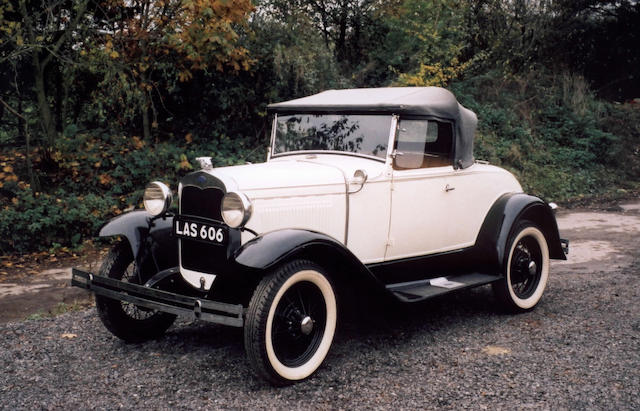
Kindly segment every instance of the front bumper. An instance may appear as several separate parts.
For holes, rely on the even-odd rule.
[[[199,320],[236,327],[243,327],[244,308],[241,304],[236,305],[182,295],[108,278],[73,268],[71,285],[93,291],[96,294],[114,299],[128,302],[143,307]]]

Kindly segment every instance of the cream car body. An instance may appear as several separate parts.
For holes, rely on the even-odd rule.
[[[208,157],[200,158],[201,169],[184,177],[178,185],[178,213],[171,211],[172,192],[162,183],[152,182],[145,191],[145,211],[136,211],[123,215],[103,226],[100,236],[120,235],[125,239],[110,252],[98,275],[74,269],[73,284],[95,291],[99,316],[110,331],[129,342],[159,337],[178,314],[206,321],[244,328],[245,348],[254,372],[276,385],[286,384],[309,377],[322,363],[332,343],[339,311],[346,295],[370,295],[397,303],[412,303],[470,287],[492,284],[498,298],[509,310],[530,310],[539,302],[547,282],[550,258],[564,259],[569,242],[560,239],[552,205],[522,192],[520,185],[509,171],[473,159],[473,141],[477,120],[475,114],[458,103],[452,93],[437,87],[334,90],[269,106],[273,119],[269,153],[264,163],[215,168]]]

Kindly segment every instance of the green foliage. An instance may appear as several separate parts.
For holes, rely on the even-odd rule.
[[[0,231],[0,251],[6,253],[74,246],[93,236],[104,220],[139,206],[145,183],[157,179],[172,184],[194,167],[189,161],[200,155],[211,155],[218,166],[263,160],[269,126],[266,105],[334,88],[395,85],[420,86],[448,86],[462,103],[476,112],[480,120],[474,155],[510,169],[520,179],[525,190],[558,200],[598,194],[606,190],[636,187],[640,179],[640,111],[637,104],[615,104],[597,99],[597,95],[624,101],[640,96],[639,46],[640,2],[605,0],[535,2],[496,0],[473,1],[465,0],[257,0],[142,1],[140,8],[122,0],[21,2],[0,0]]]
[[[148,182],[154,180],[164,181],[175,190],[178,179],[194,168],[188,159],[206,155],[211,155],[215,166],[224,166],[264,159],[265,151],[261,149],[255,150],[247,140],[232,140],[227,137],[208,140],[187,135],[179,144],[167,141],[159,141],[148,145],[138,137],[112,136],[106,133],[87,134],[82,133],[71,137],[63,137],[58,140],[54,155],[58,167],[54,172],[40,176],[46,185],[55,189],[35,193],[29,185],[19,180],[16,174],[5,171],[2,176],[4,180],[2,190],[5,194],[0,203],[0,250],[4,253],[40,250],[58,246],[75,247],[83,241],[94,237],[102,224],[110,218],[132,209],[141,207],[143,189]],[[16,168],[22,161],[15,161]],[[13,164],[6,167],[13,171]]]
[[[114,201],[95,194],[84,195],[70,194],[61,189],[55,190],[52,194],[35,193],[29,188],[17,190],[11,205],[0,211],[0,249],[5,253],[17,251],[21,252],[37,249],[46,249],[58,242],[77,247],[82,237],[97,230],[100,224],[96,217],[107,215],[110,208]]]
[[[583,80],[573,76],[531,72],[524,76],[504,75],[495,72],[453,83],[450,87],[463,104],[478,114],[479,126],[474,149],[476,157],[506,167],[517,176],[526,191],[559,201],[582,196],[600,194],[614,187],[631,188],[640,181],[639,157],[629,146],[630,141],[635,141],[636,148],[640,137],[637,122],[640,117],[640,110],[599,101],[583,85]],[[622,120],[625,113],[628,117],[625,125]]]
[[[460,0],[442,0],[436,1],[404,0],[397,12],[388,17],[389,33],[387,37],[385,47],[393,68],[401,73],[398,79],[399,85],[416,86],[444,86],[451,80],[460,76],[465,68],[465,64],[461,64],[459,60],[465,43],[465,33],[463,29],[464,2]]]

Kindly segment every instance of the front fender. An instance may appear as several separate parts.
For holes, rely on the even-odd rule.
[[[281,263],[296,258],[302,258],[309,259],[328,269],[331,276],[337,281],[358,279],[366,284],[381,289],[385,288],[349,249],[337,240],[327,235],[315,231],[300,229],[284,229],[265,233],[245,243],[234,255],[234,259],[237,264],[246,268],[265,272],[272,269]]]
[[[133,257],[137,256],[143,239],[149,234],[149,225],[150,221],[149,214],[145,211],[139,210],[127,213],[113,218],[100,229],[99,236],[102,237],[123,236],[127,239],[132,251]]]
[[[553,212],[546,202],[537,197],[525,194],[519,193],[517,194],[505,194],[496,201],[488,213],[482,226],[476,242],[480,255],[489,266],[501,268],[504,262],[507,242],[514,226],[519,221],[525,219],[536,223],[541,229],[546,238],[549,249],[550,259],[566,259],[560,239],[557,223]]]
[[[125,236],[131,248],[132,254],[137,261],[140,261],[141,249],[146,248],[155,252],[153,254],[168,260],[163,266],[172,264],[177,265],[177,240],[171,235],[173,224],[173,216],[166,216],[152,220],[149,214],[143,210],[137,210],[116,217],[111,220],[102,227],[99,233],[99,237]],[[175,253],[175,260],[173,257]]]

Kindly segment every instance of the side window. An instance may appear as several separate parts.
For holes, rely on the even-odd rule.
[[[453,134],[452,124],[433,120],[415,119],[401,119],[398,126],[398,131],[396,141],[396,155],[394,161],[394,169],[410,169],[447,166],[452,164]]]

